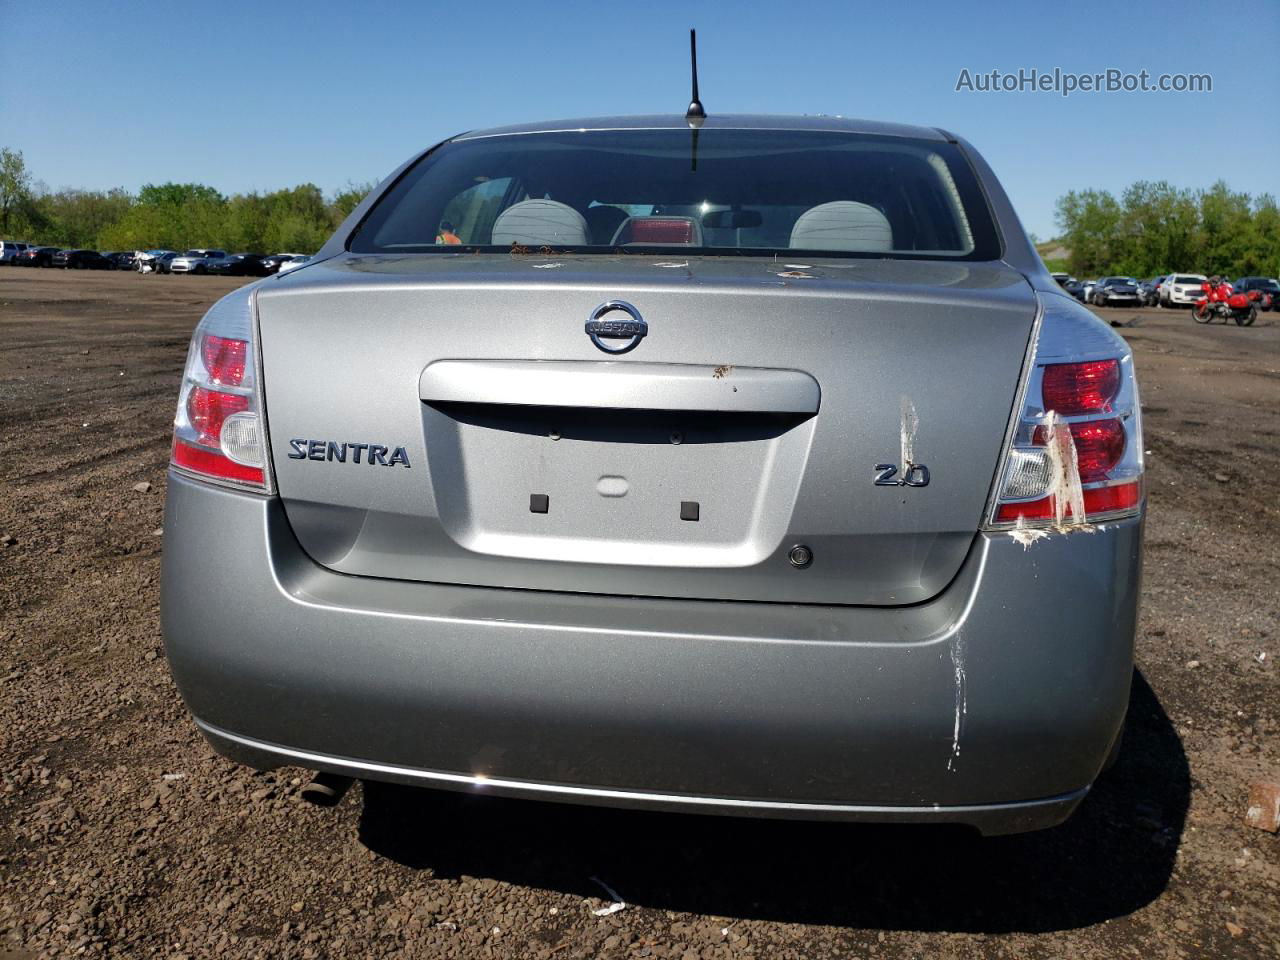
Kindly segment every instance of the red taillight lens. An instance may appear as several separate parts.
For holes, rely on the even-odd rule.
[[[1087,483],[1106,479],[1111,470],[1120,462],[1125,452],[1126,438],[1122,422],[1117,419],[1100,420],[1072,423],[1070,428],[1076,451],[1078,472],[1081,481]],[[1036,428],[1033,437],[1033,444],[1043,445],[1047,439],[1046,429],[1042,426]]]
[[[1125,450],[1125,432],[1122,424],[1117,418],[1071,424],[1071,430],[1076,449],[1079,474],[1082,482],[1087,483],[1105,479],[1113,468],[1120,462]]]
[[[1091,488],[1083,490],[1083,499],[1086,516],[1091,516],[1132,509],[1138,505],[1142,498],[1142,481],[1138,480],[1106,487]],[[1036,500],[1017,503],[1007,503],[1000,505],[996,517],[997,522],[1015,522],[1021,519],[1028,521],[1055,519],[1055,497],[1047,496]]]
[[[244,379],[248,342],[244,340],[226,338],[211,334],[207,334],[202,337],[201,348],[201,356],[211,383],[238,386],[242,384]]]
[[[1063,417],[1108,411],[1119,390],[1121,377],[1118,359],[1047,365],[1043,368],[1042,394],[1045,411],[1054,411]]]
[[[651,244],[690,244],[694,242],[694,229],[692,220],[680,218],[637,218],[628,222],[618,243]]]
[[[232,480],[243,483],[262,484],[266,481],[263,468],[238,464],[220,453],[195,447],[175,438],[172,445],[171,460],[176,465],[206,475]]]
[[[223,423],[230,415],[247,410],[249,406],[249,396],[227,393],[196,386],[191,388],[187,401],[187,411],[190,422],[197,434],[197,440],[200,444],[219,448]]]

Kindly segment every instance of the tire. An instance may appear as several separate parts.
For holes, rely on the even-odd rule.
[[[1197,305],[1192,305],[1192,315],[1197,323],[1206,324],[1210,323],[1213,318],[1213,312],[1206,304],[1203,308]]]
[[[1235,319],[1238,326],[1252,326],[1257,318],[1257,307],[1251,303],[1247,310],[1243,313],[1236,313]]]

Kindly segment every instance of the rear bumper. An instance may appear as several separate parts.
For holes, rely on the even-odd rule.
[[[901,609],[642,599],[423,584],[349,577],[320,568],[301,552],[276,500],[222,490],[170,474],[161,612],[167,653],[180,690],[206,736],[224,754],[261,768],[289,764],[384,780],[568,801],[744,815],[968,823],[992,834],[1052,826],[1070,814],[1101,768],[1127,707],[1140,568],[1141,521],[1113,522],[1097,533],[1052,537],[1025,550],[1004,535],[980,536],[956,581],[931,602]]]

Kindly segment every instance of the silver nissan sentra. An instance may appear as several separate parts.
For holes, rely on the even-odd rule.
[[[224,755],[262,769],[293,764],[331,775],[562,801],[740,815],[968,824],[992,835],[1048,827],[1066,819],[1116,752],[1129,696],[1145,502],[1140,411],[1130,349],[1051,279],[989,167],[967,142],[943,130],[840,119],[677,115],[547,123],[465,133],[415,156],[371,193],[310,264],[241,288],[216,303],[194,331],[175,420],[165,531],[162,622],[171,669],[201,731]]]

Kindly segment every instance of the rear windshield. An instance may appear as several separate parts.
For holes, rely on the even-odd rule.
[[[676,130],[580,131],[499,136],[449,142],[424,157],[380,199],[349,241],[349,250],[360,253],[559,251],[588,253],[696,251],[709,254],[765,255],[808,252],[829,256],[988,260],[1001,256],[998,235],[975,175],[956,145],[944,142],[846,133],[716,129]]]

